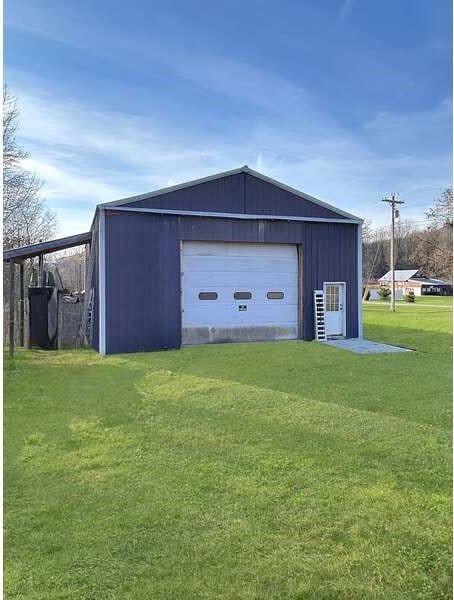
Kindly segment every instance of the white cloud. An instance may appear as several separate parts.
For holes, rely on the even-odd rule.
[[[256,109],[254,118],[221,119],[210,132],[189,122],[187,130],[173,125],[170,117],[166,118],[103,110],[49,90],[42,81],[13,72],[15,83],[12,90],[18,96],[21,113],[21,136],[24,146],[32,153],[27,166],[45,180],[44,192],[59,214],[62,234],[75,233],[88,227],[96,204],[129,195],[137,194],[246,164],[344,209],[380,223],[387,218],[380,200],[385,193],[407,191],[410,195],[403,211],[412,218],[421,218],[424,210],[450,180],[450,150],[442,143],[450,112],[450,103],[446,101],[430,110],[411,114],[379,113],[355,133],[346,130],[316,108],[316,102],[298,86],[281,78],[245,64],[211,58],[192,57],[179,65],[178,72],[185,78],[204,85],[218,94],[235,96]]]

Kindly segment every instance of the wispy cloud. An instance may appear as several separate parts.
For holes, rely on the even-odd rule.
[[[356,4],[356,0],[344,0],[342,3],[340,10],[340,14],[339,12],[341,18],[345,18],[352,10],[355,4]]]
[[[446,98],[441,102],[432,108],[420,111],[395,112],[383,111],[376,114],[374,118],[364,124],[366,134],[372,136],[374,142],[389,151],[396,147],[400,152],[405,151],[419,155],[422,151],[428,154],[433,151],[443,149],[449,151],[451,146],[452,132],[451,120],[452,108],[452,99]]]
[[[96,204],[247,164],[349,211],[380,222],[382,209],[379,200],[382,193],[412,189],[411,203],[405,209],[410,217],[418,217],[437,192],[427,193],[428,188],[440,190],[449,183],[450,159],[449,129],[451,106],[449,100],[424,111],[402,113],[380,112],[353,130],[348,130],[319,108],[318,99],[300,85],[281,76],[242,61],[193,53],[189,55],[173,48],[143,46],[121,39],[118,45],[130,59],[140,51],[144,60],[160,61],[178,79],[192,83],[212,96],[214,106],[225,99],[233,100],[247,109],[212,115],[210,129],[201,121],[195,123],[190,112],[176,126],[171,114],[155,114],[152,109],[138,114],[126,109],[114,111],[62,92],[44,81],[16,72],[10,72],[21,110],[21,137],[32,155],[27,164],[46,181],[44,190],[52,205],[59,211],[62,233],[70,233],[87,228]],[[48,22],[34,26],[42,33],[50,36]],[[341,6],[345,13],[352,9],[353,2],[348,0]],[[75,43],[82,43],[75,34],[67,38]],[[125,96],[125,107],[130,107]]]

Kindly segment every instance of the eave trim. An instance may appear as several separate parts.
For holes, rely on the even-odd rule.
[[[190,211],[156,208],[158,209],[101,205],[106,211],[132,212],[147,214],[185,216],[205,218],[224,218],[248,220],[265,220],[292,221],[330,223],[356,224],[361,224],[362,220],[357,219],[314,217],[307,217],[287,215],[271,215],[215,212],[199,211]]]

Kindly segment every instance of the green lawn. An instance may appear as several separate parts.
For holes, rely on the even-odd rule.
[[[20,353],[14,360],[5,362],[5,502],[5,598],[36,599],[283,599],[442,599],[451,597],[451,415],[451,309],[439,301],[440,306],[401,306],[394,315],[385,304],[365,305],[365,335],[370,339],[405,345],[417,352],[385,355],[357,355],[316,343],[294,342],[194,347],[181,351],[101,357],[89,351]]]

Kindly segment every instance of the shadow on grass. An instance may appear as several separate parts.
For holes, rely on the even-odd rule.
[[[435,354],[444,353],[449,353],[452,349],[452,337],[449,333],[445,333],[434,330],[425,330],[409,328],[404,326],[393,327],[389,325],[375,324],[367,324],[364,328],[364,337],[372,341],[382,342],[415,350],[425,352],[430,352]]]

